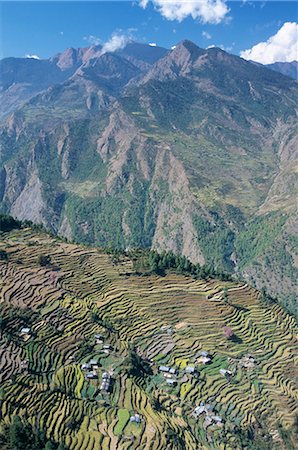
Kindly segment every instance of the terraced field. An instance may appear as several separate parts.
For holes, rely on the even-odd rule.
[[[15,414],[46,431],[49,438],[65,444],[70,450],[115,449],[188,449],[295,448],[294,426],[297,415],[297,373],[295,363],[297,359],[296,324],[293,318],[275,304],[264,304],[258,292],[241,283],[198,280],[169,272],[165,277],[135,275],[129,258],[117,261],[100,250],[65,243],[49,236],[26,229],[3,234],[0,240],[0,248],[8,253],[8,261],[0,261],[1,339],[0,343],[1,423],[9,423]],[[151,368],[147,372],[131,375],[127,369],[127,358],[133,351]],[[41,267],[38,263],[38,256],[51,255],[51,266]],[[259,448],[257,441],[260,437],[264,446]],[[173,372],[159,370],[162,365]],[[102,388],[107,379],[108,387]]]

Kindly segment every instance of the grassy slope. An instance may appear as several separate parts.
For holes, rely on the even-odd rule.
[[[259,293],[242,284],[195,280],[178,275],[135,277],[130,260],[114,261],[102,251],[63,243],[50,237],[27,230],[22,230],[3,235],[0,246],[9,253],[9,262],[0,263],[1,295],[1,316],[6,320],[1,341],[1,395],[2,421],[10,421],[12,414],[26,415],[32,424],[40,424],[55,441],[64,441],[70,449],[116,448],[150,448],[158,449],[169,448],[242,448],[245,430],[255,430],[257,437],[266,434],[269,448],[281,448],[282,444],[277,430],[280,423],[290,444],[294,439],[291,431],[295,418],[295,402],[297,395],[294,376],[295,321],[278,306],[262,304]],[[141,355],[153,361],[153,375],[143,378],[128,378],[121,364],[132,342]],[[187,364],[197,364],[200,374],[198,379],[179,376],[178,386],[171,390],[156,370],[158,364],[169,364],[181,369]],[[196,420],[190,416],[193,409],[201,400],[209,401],[224,419],[224,427],[210,426],[205,430],[202,418]],[[99,357],[99,381],[84,381],[79,365],[94,356]],[[114,385],[112,394],[103,396],[98,391],[102,370],[113,372]],[[52,268],[42,268],[37,265],[37,255],[51,253],[53,264],[60,268],[58,279],[52,276]],[[94,333],[101,333],[116,350],[107,356],[94,341]],[[238,367],[239,358],[249,353],[256,359],[256,366],[250,371]],[[209,351],[213,357],[212,365],[204,366],[196,363],[202,349]],[[25,342],[19,336],[19,330],[26,322],[31,326],[34,336]],[[141,413],[143,420],[141,424],[127,423],[128,411]],[[233,342],[223,336],[223,325],[231,326],[237,338]],[[220,367],[236,371],[230,383],[219,372]],[[170,335],[160,330],[162,325],[170,325],[174,332]],[[223,287],[228,288],[228,303],[222,300]],[[28,360],[28,370],[23,370],[20,363]],[[124,438],[134,435],[133,441]]]

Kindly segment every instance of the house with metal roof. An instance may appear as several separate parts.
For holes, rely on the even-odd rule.
[[[193,374],[195,372],[195,368],[192,366],[186,366],[185,371],[185,373],[189,374]]]
[[[21,327],[20,333],[23,334],[30,334],[30,330],[31,331],[29,327],[23,327],[22,329]]]
[[[170,371],[170,367],[168,366],[159,366],[158,370],[161,372],[168,372]]]

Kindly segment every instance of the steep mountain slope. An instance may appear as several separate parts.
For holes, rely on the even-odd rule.
[[[38,60],[31,58],[17,59],[19,58],[6,58],[0,61],[0,119],[4,117],[21,105],[32,96],[53,84],[61,82],[66,79],[67,75],[63,74],[60,68],[45,60]]]
[[[68,48],[63,52],[56,55],[48,60],[54,64],[58,67],[63,71],[72,69],[72,72],[78,68],[84,63],[93,58],[100,56],[102,52],[102,45],[94,45],[94,46],[83,48],[73,49],[75,48]]]
[[[31,58],[6,58],[0,61],[0,121],[21,106],[28,100],[43,90],[51,86],[61,83],[69,78],[82,66],[86,64],[92,65],[91,60],[101,57],[103,52],[103,48],[100,44],[89,47],[76,49],[70,48],[46,60],[42,60]],[[166,54],[167,50],[160,47],[151,47],[146,45],[133,42],[129,42],[124,48],[114,53],[131,62],[135,69],[140,72],[147,71],[153,63]]]
[[[94,47],[77,49],[70,48],[63,52],[47,60],[42,60],[31,58],[6,58],[0,61],[0,121],[10,113],[16,110],[28,100],[40,92],[49,87],[61,83],[71,77],[78,68],[92,57],[100,56],[101,46],[92,46]]]
[[[272,64],[266,65],[267,67],[290,77],[297,80],[298,78],[298,63],[297,61],[294,61],[290,62],[277,62]]]
[[[10,449],[8,427],[16,414],[34,429],[44,431],[48,439],[66,446],[68,450],[95,449],[154,449],[158,450],[246,448],[276,450],[295,447],[295,424],[297,408],[297,379],[295,375],[296,323],[278,304],[266,302],[259,293],[245,284],[208,279],[201,280],[170,271],[161,277],[154,274],[138,275],[134,267],[141,256],[138,251],[127,254],[106,254],[103,250],[74,245],[27,228],[0,235],[0,325],[0,390],[0,440],[2,449]]]
[[[214,48],[205,50],[188,41],[184,41],[168,53],[152,47],[141,56],[143,47],[133,45],[117,53],[101,54],[101,49],[89,50],[100,54],[82,61],[88,50],[76,56],[71,52],[65,60],[83,62],[67,80],[40,93],[9,117],[1,129],[1,166],[0,179],[1,209],[23,219],[29,219],[42,223],[67,237],[91,244],[121,247],[151,246],[184,254],[195,262],[212,264],[224,270],[237,271],[274,295],[294,293],[297,268],[295,212],[296,206],[297,147],[296,119],[297,83],[285,76]]]
[[[135,96],[136,102],[132,108],[140,110],[147,116],[142,123],[162,124],[164,132],[160,140],[170,142],[172,150],[183,163],[194,194],[204,206],[223,217],[224,222],[216,223],[221,232],[227,224],[232,233],[243,220],[242,213],[248,222],[235,237],[234,246],[231,245],[232,235],[217,236],[216,230],[199,220],[195,220],[199,225],[199,234],[207,255],[213,244],[219,245],[221,254],[228,256],[251,282],[255,281],[259,287],[266,287],[270,294],[283,296],[290,292],[292,296],[292,307],[295,308],[296,281],[297,277],[297,154],[296,111],[297,87],[295,83],[253,65],[218,49],[203,50],[196,48],[191,42],[184,42],[167,57],[161,60],[145,76],[135,91],[131,90],[131,96]],[[253,236],[262,222],[263,236]],[[255,251],[251,252],[247,240],[252,238]],[[276,246],[272,248],[272,241],[276,238]],[[205,244],[210,235],[210,245]],[[211,252],[213,263],[217,262]],[[272,223],[275,229],[271,233]]]
[[[116,51],[115,53],[127,59],[142,70],[148,70],[152,64],[153,64],[168,53],[167,49],[157,46],[152,46],[135,42],[129,42],[124,48]]]

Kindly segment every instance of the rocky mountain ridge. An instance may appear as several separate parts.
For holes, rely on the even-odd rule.
[[[290,77],[297,80],[298,78],[298,61],[294,61],[290,62],[276,62],[265,66],[267,67]]]
[[[30,219],[72,239],[91,244],[121,247],[151,247],[183,254],[195,262],[214,265],[230,271],[238,271],[260,288],[265,287],[271,295],[289,295],[294,292],[298,258],[295,252],[295,232],[297,156],[296,111],[297,83],[286,76],[236,57],[216,48],[205,50],[188,41],[182,41],[173,51],[132,43],[118,52],[103,54],[100,46],[76,50],[70,49],[46,62],[55,68],[53,82],[37,85],[33,78],[28,81],[25,71],[18,84],[28,82],[27,98],[19,96],[13,112],[6,106],[1,127],[0,209],[22,219]],[[1,90],[4,98],[15,82],[7,79]]]

